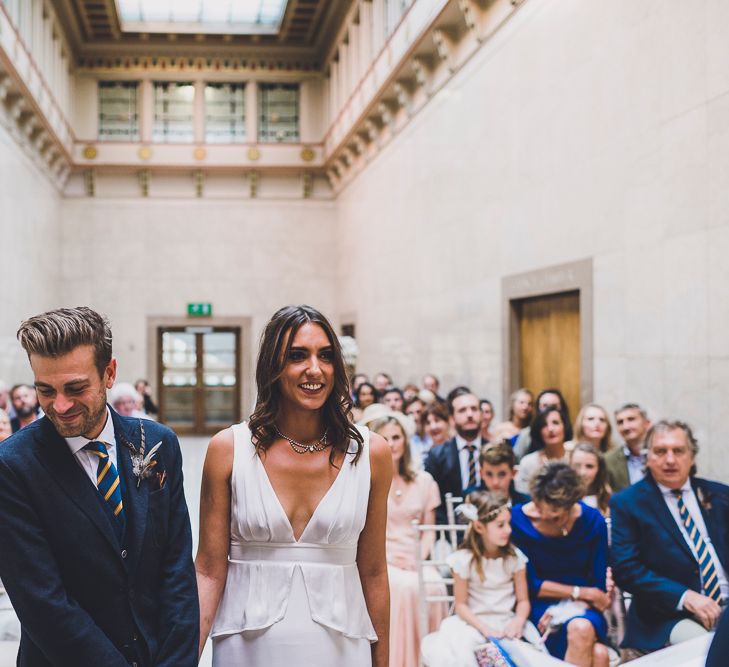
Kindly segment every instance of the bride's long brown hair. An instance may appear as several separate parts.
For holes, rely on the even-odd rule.
[[[267,450],[278,436],[275,429],[275,421],[279,413],[281,397],[278,381],[283,373],[294,338],[300,327],[307,323],[317,324],[323,329],[332,347],[332,361],[334,372],[334,385],[331,393],[321,409],[322,420],[327,429],[328,438],[332,445],[329,462],[333,464],[336,452],[348,453],[350,440],[355,440],[354,464],[359,460],[363,446],[363,437],[350,420],[352,405],[346,371],[338,338],[326,317],[316,309],[306,305],[283,307],[274,314],[262,334],[256,370],[257,396],[255,408],[249,419],[249,426],[257,452],[261,454]]]

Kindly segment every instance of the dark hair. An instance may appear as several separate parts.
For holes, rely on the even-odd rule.
[[[383,393],[383,397],[388,394],[393,393],[397,393],[404,402],[404,397],[403,392],[400,388],[396,387],[390,387],[381,392]]]
[[[553,406],[545,410],[537,413],[530,428],[531,442],[529,452],[530,453],[544,449],[545,445],[541,432],[547,423],[548,416],[552,413],[558,413],[563,423],[564,433],[564,442],[568,441],[571,437],[571,430],[568,438],[568,423],[564,414],[561,410]]]
[[[12,386],[8,394],[12,400],[13,397],[16,391],[21,388],[26,388],[30,390],[34,390],[35,392],[35,387],[31,385],[24,383],[20,383]]]
[[[375,387],[370,382],[366,381],[359,385],[355,391],[354,397],[355,401],[355,406],[361,409],[360,400],[360,395],[362,387],[369,387],[372,392],[373,403],[376,402],[377,394]]]
[[[468,495],[468,503],[476,507],[479,523],[485,524],[495,520],[504,509],[511,510],[509,498],[501,494],[490,492],[474,492]],[[486,546],[481,535],[474,528],[471,522],[467,530],[462,544],[457,548],[468,550],[472,555],[471,563],[475,568],[482,583],[485,579],[482,561],[486,556]],[[499,548],[499,553],[505,560],[510,557],[516,557],[516,552],[510,541],[504,546]]]
[[[409,407],[417,402],[421,403],[424,409],[426,407],[426,403],[417,395],[405,401],[403,408],[406,412]]]
[[[566,463],[559,461],[552,461],[544,464],[532,477],[529,486],[529,490],[533,501],[550,505],[558,508],[565,509],[572,507],[583,495],[583,487],[580,479],[576,472]]]
[[[511,470],[516,466],[516,457],[513,448],[508,440],[502,440],[501,442],[488,444],[481,449],[479,460],[480,465],[488,464],[495,466],[503,464],[507,464]]]
[[[482,398],[478,400],[481,407],[482,409],[484,404],[486,404],[490,406],[493,411],[493,406],[492,402],[488,399],[484,398]]]
[[[542,397],[546,394],[553,394],[559,397],[562,414],[565,419],[566,428],[569,428],[569,436],[566,432],[566,440],[572,440],[572,431],[569,407],[563,395],[559,389],[551,387],[553,388],[542,389],[537,396],[535,403],[535,410],[539,413],[539,403]]]
[[[449,415],[445,406],[438,401],[433,401],[433,402],[425,406],[421,416],[421,420],[423,427],[427,422],[428,416],[432,415],[443,421],[449,422]]]
[[[94,363],[101,378],[112,357],[112,336],[108,320],[90,308],[83,306],[74,308],[61,308],[32,317],[22,323],[17,333],[17,338],[29,357],[33,354],[43,357],[58,357],[69,353],[81,345],[92,345],[94,352]]]
[[[257,397],[256,405],[249,421],[249,426],[258,454],[265,452],[277,437],[275,423],[280,407],[280,390],[278,382],[288,361],[289,352],[296,334],[302,325],[309,323],[317,324],[323,329],[332,347],[332,361],[334,372],[334,385],[330,395],[321,409],[322,420],[326,426],[332,446],[329,459],[332,465],[336,451],[348,453],[350,439],[358,443],[353,462],[358,461],[363,448],[363,437],[350,421],[351,402],[347,377],[339,341],[331,325],[322,313],[307,305],[283,307],[274,314],[266,326],[262,335],[256,369]]]
[[[580,442],[574,448],[570,454],[570,463],[576,452],[581,452],[589,454],[595,457],[597,461],[597,473],[595,478],[590,486],[584,489],[584,495],[594,495],[597,499],[598,508],[603,514],[607,513],[612,490],[609,484],[607,467],[604,454],[590,443]]]
[[[447,394],[446,399],[446,403],[449,415],[453,415],[453,403],[455,399],[461,396],[468,395],[473,395],[475,396],[468,386],[461,385],[454,388]]]

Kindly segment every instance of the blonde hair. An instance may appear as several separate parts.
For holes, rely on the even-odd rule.
[[[495,520],[504,509],[512,509],[508,498],[502,494],[490,492],[475,492],[468,495],[468,501],[476,510],[479,522],[484,525]],[[480,533],[475,530],[472,521],[469,525],[462,544],[458,548],[470,551],[472,558],[471,563],[475,568],[481,581],[486,580],[482,562],[486,555],[486,546]],[[499,548],[499,553],[504,559],[517,556],[515,550],[510,541],[506,546]]]
[[[416,476],[416,472],[412,464],[412,459],[410,451],[409,440],[407,430],[398,416],[394,415],[390,416],[386,416],[376,421],[371,425],[371,429],[376,433],[380,434],[381,429],[388,424],[394,424],[401,430],[404,441],[404,450],[398,465],[398,472],[403,479],[408,483],[414,481]]]
[[[603,454],[613,448],[612,435],[612,429],[609,416],[606,410],[601,406],[595,403],[588,403],[581,408],[575,420],[573,440],[577,442],[585,442],[586,439],[582,425],[586,411],[591,408],[599,409],[605,418],[606,422],[606,432],[599,444],[599,449]]]

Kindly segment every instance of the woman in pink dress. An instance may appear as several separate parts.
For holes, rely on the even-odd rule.
[[[410,426],[402,414],[391,412],[373,424],[373,430],[387,441],[391,448],[393,463],[393,478],[388,497],[388,511],[386,531],[386,548],[390,589],[390,667],[416,667],[419,663],[419,650],[422,637],[419,622],[419,608],[420,600],[416,556],[416,534],[411,523],[414,519],[423,524],[435,524],[435,510],[440,504],[440,494],[437,484],[428,472],[415,470],[412,465],[407,432]],[[428,631],[435,631],[447,613],[446,603],[435,604],[428,603]],[[434,568],[428,568],[424,571],[425,577],[433,581],[427,587],[429,595],[446,595],[445,586]],[[426,532],[419,547],[422,558],[427,558],[432,548],[435,536],[434,532]]]

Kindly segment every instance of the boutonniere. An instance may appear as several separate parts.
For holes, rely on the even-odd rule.
[[[157,464],[155,456],[163,441],[161,441],[154,445],[150,451],[146,453],[146,444],[144,426],[140,419],[140,424],[141,440],[139,449],[124,439],[124,444],[131,450],[132,471],[137,480],[137,489],[143,480],[151,477],[155,471],[154,469]]]
[[[696,491],[697,497],[701,506],[704,510],[709,511],[712,509],[712,497],[710,493],[706,493],[699,487]]]

